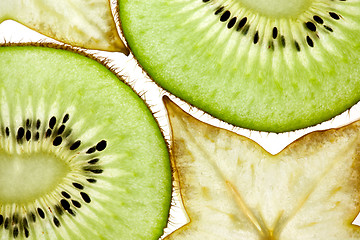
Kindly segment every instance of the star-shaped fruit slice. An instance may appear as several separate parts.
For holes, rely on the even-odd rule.
[[[360,121],[341,128],[310,133],[294,142],[276,155],[270,154],[252,140],[229,131],[202,123],[184,112],[166,97],[164,101],[169,114],[173,135],[172,158],[176,167],[182,200],[190,222],[166,238],[168,240],[192,239],[201,240],[351,240],[360,239],[360,227],[352,224],[359,212],[360,194]]]
[[[58,1],[52,0],[0,0],[0,23],[6,20],[14,20],[30,28],[47,36],[68,44],[85,48],[112,51],[120,51],[127,54],[128,51],[121,40],[117,31],[109,0],[62,0]]]

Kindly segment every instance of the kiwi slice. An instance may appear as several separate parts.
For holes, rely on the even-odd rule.
[[[122,0],[119,7],[123,32],[131,50],[145,71],[159,84],[168,91],[216,117],[238,126],[258,130],[281,132],[307,127],[324,121],[344,111],[360,100],[360,1],[356,0],[286,0],[268,1],[234,0],[177,0],[173,1],[161,0]]]
[[[0,236],[5,239],[158,239],[162,234],[167,221],[171,197],[171,172],[167,147],[157,123],[144,102],[125,84],[114,74],[97,61],[76,53],[62,49],[33,46],[1,46],[0,51],[0,219]]]

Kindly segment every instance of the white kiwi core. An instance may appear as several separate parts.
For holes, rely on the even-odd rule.
[[[69,166],[63,161],[50,153],[33,153],[29,154],[25,153],[19,154],[0,153],[0,203],[24,203],[32,201],[55,189],[57,185],[61,182],[70,171]]]
[[[309,8],[312,2],[311,0],[271,0],[273,1],[265,0],[256,0],[258,1],[250,0],[238,0],[244,6],[263,15],[276,18],[291,17],[295,17],[299,15],[305,11]]]

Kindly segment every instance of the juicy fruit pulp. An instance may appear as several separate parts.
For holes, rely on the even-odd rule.
[[[284,16],[285,9],[280,5],[281,1],[271,1],[267,7],[255,7],[247,1],[181,0],[170,1],[162,0],[124,0],[119,2],[122,28],[130,48],[139,62],[145,70],[155,81],[175,95],[218,118],[239,126],[257,130],[280,132],[302,128],[322,122],[346,110],[360,100],[360,30],[360,1],[325,1],[321,0],[307,1],[297,1],[298,5],[291,1],[285,5],[293,10],[292,16]],[[277,11],[280,16],[272,16]]]
[[[100,63],[79,54],[61,49],[27,46],[0,46],[0,172],[1,176],[0,207],[0,236],[9,239],[158,239],[166,225],[171,199],[171,172],[167,148],[158,126],[150,111],[144,103],[131,89]]]
[[[250,9],[262,15],[277,18],[287,17],[298,16],[302,13],[308,9],[312,2],[311,0],[274,0],[270,2],[265,0],[254,1],[248,0],[240,0],[239,2],[246,8]]]
[[[7,152],[2,151],[0,154],[0,199],[3,204],[20,203],[31,201],[35,201],[39,197],[44,195],[54,189],[57,183],[61,181],[71,171],[68,165],[53,155],[48,153],[32,153],[10,154]]]
[[[338,240],[360,240],[360,227],[352,224],[360,209],[359,199],[360,169],[359,147],[360,143],[360,121],[345,127],[319,132],[313,132],[291,144],[277,155],[271,155],[250,139],[225,130],[201,122],[187,114],[174,104],[166,100],[166,107],[169,113],[174,142],[171,153],[178,174],[181,196],[190,222],[170,235],[167,240],[193,239],[224,240]]]

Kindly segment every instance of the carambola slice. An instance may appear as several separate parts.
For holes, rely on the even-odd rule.
[[[225,240],[335,240],[343,239],[350,240],[360,239],[360,227],[352,224],[359,212],[360,156],[360,121],[341,128],[311,133],[294,142],[277,155],[270,154],[250,139],[222,129],[202,123],[184,112],[173,103],[165,99],[170,118],[173,135],[172,158],[177,171],[181,195],[190,222],[166,238],[168,240],[192,239]]]
[[[71,45],[86,48],[110,51],[120,51],[128,54],[128,50],[124,45],[119,36],[116,26],[116,22],[113,16],[109,0],[62,0],[58,1],[42,0],[0,0],[0,23],[6,20],[14,20],[30,28],[47,36]]]

